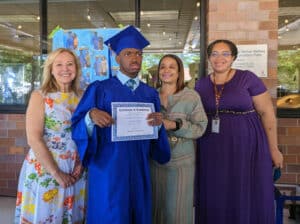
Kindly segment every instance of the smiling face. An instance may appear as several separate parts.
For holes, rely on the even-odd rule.
[[[134,48],[125,48],[117,55],[116,60],[120,67],[120,71],[131,78],[135,78],[140,70],[141,68],[142,60],[143,56],[142,51]]]
[[[177,63],[175,59],[170,57],[166,57],[162,59],[162,60],[159,67],[159,79],[160,79],[162,83],[175,84],[175,86],[179,77],[179,68]]]
[[[213,70],[214,70],[215,73],[223,73],[228,72],[235,58],[232,54],[230,47],[226,43],[222,42],[218,43],[216,43],[213,47],[211,52],[209,56],[209,60]]]
[[[76,66],[74,58],[70,53],[66,52],[61,52],[54,60],[51,68],[51,72],[60,88],[61,91],[69,91],[70,88],[73,80],[75,79],[76,75]]]

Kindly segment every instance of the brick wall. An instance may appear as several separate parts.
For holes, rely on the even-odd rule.
[[[284,159],[285,161],[283,170],[283,174],[280,180],[280,183],[296,184],[300,184],[300,119],[295,119],[280,118],[278,121],[278,138],[279,146],[284,155]]]
[[[18,178],[22,163],[24,159],[26,153],[28,149],[26,138],[25,129],[25,115],[7,114],[0,114],[0,195],[15,196],[17,187]]]
[[[276,97],[277,75],[277,57],[278,41],[277,37],[278,21],[278,0],[253,0],[251,1],[247,0],[210,0],[208,5],[209,9],[208,16],[208,40],[209,42],[216,39],[229,39],[238,44],[268,44],[268,77],[263,80],[270,90],[273,97]]]

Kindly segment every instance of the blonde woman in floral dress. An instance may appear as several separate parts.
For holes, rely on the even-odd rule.
[[[16,204],[15,223],[29,224],[48,223],[53,223],[57,224],[66,223],[83,223],[85,211],[85,195],[86,175],[80,163],[76,146],[71,137],[71,117],[77,105],[82,94],[79,89],[80,71],[80,65],[75,55],[72,51],[61,48],[50,53],[45,63],[43,75],[44,80],[41,89],[33,92],[30,99],[26,114],[26,131],[28,144],[31,148],[26,157],[20,173]]]

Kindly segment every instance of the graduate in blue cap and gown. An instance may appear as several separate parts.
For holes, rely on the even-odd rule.
[[[104,42],[116,53],[116,61],[118,62],[120,69],[115,77],[102,81],[96,81],[89,85],[74,114],[72,120],[72,128],[73,138],[77,144],[79,152],[83,165],[88,168],[88,185],[87,224],[152,224],[151,211],[151,197],[152,199],[149,159],[151,158],[162,164],[168,162],[170,158],[170,149],[165,129],[162,123],[162,115],[160,112],[160,103],[158,92],[153,88],[144,83],[138,78],[138,74],[141,68],[142,58],[142,49],[150,44],[139,31],[134,26],[129,26]],[[111,127],[114,122],[111,107],[112,102],[129,102],[152,103],[156,111],[148,115],[148,126],[159,126],[158,139],[150,139],[123,141],[111,141]],[[127,80],[134,80],[133,88],[127,87]]]

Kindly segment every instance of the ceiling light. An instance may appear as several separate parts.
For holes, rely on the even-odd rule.
[[[194,20],[198,20],[198,16],[196,16],[195,15]]]
[[[200,7],[200,2],[197,2],[196,6],[199,7]]]
[[[163,20],[178,20],[179,14],[180,13],[176,10],[163,10],[159,11],[144,11],[143,14],[141,12],[142,18],[142,20],[154,21]],[[134,21],[135,19],[135,12],[133,11],[128,11],[126,12],[109,12],[109,13],[113,18],[116,21]]]
[[[90,11],[88,7],[87,12],[87,20],[89,20],[90,22],[91,18]]]
[[[287,19],[286,18],[284,22],[287,23],[290,21]]]
[[[0,15],[0,22],[5,23],[20,23],[33,22],[37,22],[36,17],[37,16],[31,15]]]
[[[150,27],[152,25],[149,23],[147,23],[147,27]]]
[[[22,25],[18,25],[17,29],[18,27],[18,29],[22,29]]]

